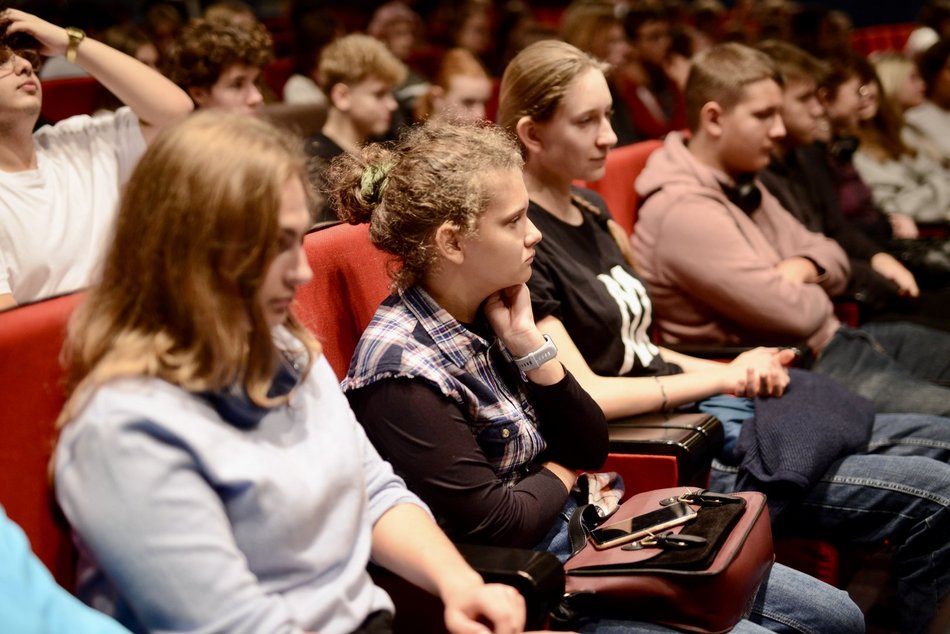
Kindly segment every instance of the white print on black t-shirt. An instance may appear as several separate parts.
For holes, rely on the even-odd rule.
[[[658,348],[650,341],[648,332],[651,323],[652,305],[645,288],[640,281],[625,271],[620,265],[611,268],[610,275],[602,274],[597,276],[617,303],[622,319],[620,335],[624,346],[624,359],[618,375],[622,376],[634,368],[634,354],[638,359],[643,367],[648,367],[652,361],[659,353]]]

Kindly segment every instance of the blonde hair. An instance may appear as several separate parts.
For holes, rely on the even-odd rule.
[[[499,109],[499,120],[505,129],[516,135],[516,125],[522,117],[527,116],[536,122],[544,122],[553,117],[565,96],[570,85],[578,76],[592,68],[604,73],[608,66],[572,45],[558,41],[542,41],[527,47],[512,60],[502,79]],[[625,259],[633,266],[633,253],[624,230],[613,219],[608,219],[607,226]],[[595,215],[601,215],[600,210],[579,196],[572,196],[573,201],[578,207]],[[526,148],[521,144],[523,153]]]
[[[435,261],[433,241],[436,230],[444,223],[451,223],[467,236],[476,232],[479,219],[491,200],[493,190],[491,176],[492,171],[523,168],[521,155],[511,136],[494,126],[479,124],[452,124],[428,122],[410,129],[392,151],[377,144],[365,146],[360,155],[343,155],[332,162],[329,176],[331,201],[342,219],[352,224],[369,223],[370,238],[377,247],[394,256],[400,266],[391,270],[394,291],[418,284]]]
[[[905,143],[902,137],[903,114],[896,100],[896,93],[915,68],[915,63],[901,53],[888,51],[874,54],[867,60],[868,64],[867,72],[870,82],[875,82],[879,90],[877,113],[869,120],[860,122],[857,132],[863,150],[881,161],[898,161],[903,155],[916,156],[917,150]]]
[[[403,63],[390,52],[382,42],[370,36],[361,34],[350,34],[334,41],[323,49],[317,69],[317,79],[320,87],[327,95],[333,86],[339,83],[351,86],[371,77],[377,78],[390,85],[397,86],[405,80],[407,70]]]
[[[590,68],[605,73],[610,67],[590,55],[567,43],[554,40],[546,40],[532,44],[520,52],[509,64],[501,80],[498,121],[503,128],[514,134],[518,121],[526,116],[537,122],[547,121],[554,115],[572,81]]]
[[[725,111],[729,111],[742,99],[745,87],[763,80],[773,80],[780,86],[784,86],[784,80],[780,71],[770,57],[762,52],[741,44],[730,42],[716,45],[696,55],[693,61],[684,91],[688,128],[694,132],[698,129],[701,109],[709,102],[716,102]]]
[[[913,61],[901,53],[890,51],[873,53],[869,58],[878,77],[883,94],[892,101],[902,85],[910,76],[916,65]]]
[[[203,14],[203,18],[208,21],[223,24],[234,24],[242,19],[249,21],[249,23],[257,22],[257,19],[251,7],[247,4],[239,0],[219,0],[206,7]]]
[[[564,41],[588,53],[598,56],[598,50],[603,49],[607,43],[605,37],[611,27],[617,26],[622,29],[623,23],[617,16],[612,5],[604,3],[574,2],[566,9],[561,22],[560,31]]]
[[[286,400],[267,396],[278,363],[278,351],[257,296],[268,269],[278,251],[278,217],[284,185],[296,178],[308,189],[304,161],[296,140],[257,118],[218,112],[198,113],[162,132],[146,151],[123,190],[112,241],[107,250],[100,282],[91,290],[70,321],[64,353],[72,395],[59,420],[66,423],[82,404],[75,401],[88,389],[122,377],[143,376],[159,378],[191,392],[219,390],[241,382],[252,402],[267,407]],[[284,326],[306,346],[307,370],[320,350],[313,337],[290,316]]]
[[[491,79],[484,67],[472,53],[466,49],[460,48],[454,48],[446,52],[440,65],[438,74],[432,86],[438,87],[447,92],[450,88],[451,80],[456,77],[468,77],[490,81]],[[414,114],[417,121],[423,121],[433,114],[433,99],[432,88],[419,98]]]

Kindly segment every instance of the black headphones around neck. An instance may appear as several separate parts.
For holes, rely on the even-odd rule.
[[[740,208],[745,214],[749,215],[758,209],[762,203],[762,194],[757,184],[756,184],[754,175],[738,178],[734,186],[719,182],[722,190],[731,203]]]

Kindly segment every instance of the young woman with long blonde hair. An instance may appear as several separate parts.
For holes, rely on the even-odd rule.
[[[442,597],[448,630],[460,633],[491,631],[475,619],[494,624],[494,632],[517,632],[523,627],[524,603],[514,588],[487,584],[464,562],[419,501],[374,450],[356,422],[316,341],[296,321],[290,311],[296,289],[311,278],[302,242],[312,216],[304,160],[295,141],[256,118],[220,113],[201,113],[160,135],[144,156],[127,184],[101,278],[73,317],[65,350],[73,390],[62,417],[63,428],[54,463],[57,497],[76,532],[82,556],[79,595],[136,631],[297,632],[390,632],[391,600],[369,577],[366,566],[370,558]]]

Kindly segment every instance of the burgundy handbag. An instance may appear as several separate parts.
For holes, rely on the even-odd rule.
[[[590,514],[581,509],[572,519],[572,539],[576,553],[565,563],[566,593],[555,619],[562,625],[574,625],[586,614],[617,618],[627,618],[663,624],[683,631],[714,633],[727,632],[749,613],[757,590],[775,560],[765,495],[754,491],[725,495],[676,487],[640,493],[627,500],[604,524],[644,514],[682,500],[697,510],[697,515],[688,523],[668,529],[639,541],[598,550],[586,538],[591,527]]]

